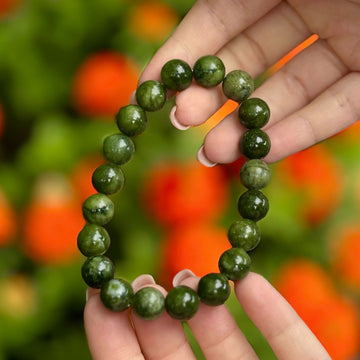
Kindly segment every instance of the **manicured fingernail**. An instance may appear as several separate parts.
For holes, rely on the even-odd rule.
[[[195,275],[192,271],[188,269],[183,269],[185,270],[182,270],[175,275],[173,279],[173,285],[174,287],[179,285],[186,279],[190,277],[195,277]]]
[[[190,128],[190,126],[187,126],[180,124],[175,115],[176,110],[176,106],[175,106],[171,109],[170,114],[170,120],[173,126],[179,130],[186,130]]]
[[[197,158],[200,163],[207,167],[213,167],[218,164],[214,162],[213,162],[206,157],[204,149],[204,145],[202,146],[201,146],[197,154]]]
[[[136,97],[136,90],[134,90],[134,91],[131,95],[129,101],[130,104],[137,104]]]
[[[144,274],[139,276],[132,282],[132,285],[134,291],[135,291],[147,285],[152,285],[156,284],[155,280],[154,280],[153,276],[152,276],[148,274]]]

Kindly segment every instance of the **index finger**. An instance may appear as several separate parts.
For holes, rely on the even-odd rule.
[[[191,67],[200,56],[208,54],[214,54],[236,35],[263,16],[279,3],[282,0],[254,0],[250,1],[244,0],[198,0],[179,25],[171,36],[157,52],[151,60],[143,72],[138,83],[152,79],[159,80],[161,68],[168,60],[178,58],[188,62]]]

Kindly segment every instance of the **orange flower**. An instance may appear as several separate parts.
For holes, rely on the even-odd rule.
[[[123,55],[118,53],[108,51],[94,54],[87,58],[77,71],[74,78],[73,89],[73,97],[74,103],[79,113],[89,116],[107,116],[112,117],[118,112],[119,108],[128,104],[130,97],[137,86],[137,81],[139,72],[136,66],[127,58]]]
[[[0,19],[11,12],[20,4],[20,0],[1,0],[0,3]]]
[[[177,24],[179,20],[177,13],[170,6],[163,2],[159,1],[144,1],[133,8],[129,16],[129,28],[132,33],[141,39],[152,42],[161,42],[167,37]]]
[[[184,164],[173,163],[161,164],[153,168],[146,174],[144,178],[142,195],[144,207],[149,214],[161,223],[168,226],[192,222],[198,222],[207,219],[213,219],[221,215],[228,201],[228,191],[226,182],[222,171],[220,167],[207,168],[196,162],[189,162]]]
[[[161,266],[162,268],[161,273],[165,284],[169,286],[176,273],[183,269],[189,269],[194,272],[197,276],[202,276],[210,272],[219,272],[218,265],[218,259],[223,252],[231,247],[227,239],[226,230],[217,226],[206,223],[193,223],[172,228],[165,237],[163,244],[163,258]]]
[[[360,291],[360,264],[359,260],[360,248],[360,224],[353,224],[351,225],[343,226],[340,231],[336,232],[336,236],[333,236],[331,256],[331,263],[335,273],[351,286]]]
[[[274,282],[276,287],[297,312],[325,347],[333,360],[347,360],[356,354],[360,349],[359,339],[360,325],[358,314],[356,306],[347,299],[339,295],[336,291],[328,274],[316,263],[306,260],[293,260],[279,269],[277,277]]]
[[[331,280],[325,270],[315,263],[307,260],[297,259],[286,264],[279,269],[278,274],[274,282],[275,285],[278,290],[296,310],[302,318],[306,321],[307,317],[312,315],[313,311],[321,307],[323,303],[329,299],[334,297],[335,291]]]
[[[327,150],[323,144],[319,144],[310,148],[290,156],[278,164],[279,175],[292,187],[302,195],[301,200],[301,213],[304,220],[312,225],[318,224],[330,216],[339,204],[341,198],[343,186],[343,180],[339,165],[329,150]]]
[[[1,218],[0,227],[0,247],[7,245],[13,241],[16,234],[17,223],[16,216],[15,212],[9,203],[2,191],[0,189],[0,220]]]
[[[103,158],[99,155],[93,155],[81,160],[81,161],[76,164],[71,175],[71,180],[73,184],[74,188],[79,197],[83,202],[88,197],[96,192],[92,184],[91,178],[93,173],[96,168],[105,162]]]
[[[77,237],[78,233],[84,225],[84,221],[81,213],[81,203],[72,193],[68,183],[64,179],[52,176],[44,176],[37,185],[33,201],[29,204],[24,214],[23,233],[23,244],[25,253],[35,261],[46,264],[59,264],[66,263],[78,258],[79,254],[77,247]]]

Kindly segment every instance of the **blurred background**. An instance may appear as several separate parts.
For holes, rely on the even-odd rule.
[[[0,331],[0,360],[90,359],[84,332],[82,316],[86,288],[79,273],[83,260],[77,249],[76,237],[83,224],[81,205],[85,198],[95,192],[90,181],[92,171],[103,162],[101,148],[104,137],[117,131],[114,116],[120,107],[127,104],[143,67],[193,4],[194,0],[138,1],[120,0],[0,0]],[[273,180],[265,190],[271,206],[268,216],[259,223],[263,234],[261,245],[252,252],[253,270],[267,277],[290,302],[336,360],[359,359],[360,241],[360,126],[356,124],[327,141],[272,165]],[[167,119],[172,105],[170,100],[163,111],[151,114],[147,131],[135,139],[137,152],[134,160],[123,167],[126,178],[126,188],[112,198],[116,206],[115,217],[108,227],[112,240],[109,255],[116,263],[118,275],[130,281],[142,273],[151,273],[162,286],[169,287],[174,274],[185,267],[200,275],[217,270],[217,258],[229,245],[226,236],[227,227],[237,218],[236,201],[243,190],[238,175],[242,160],[209,169],[197,164],[195,155],[207,131],[236,106],[230,102],[204,125],[184,132],[176,131]],[[277,359],[232,296],[227,303],[261,359]],[[314,35],[256,80],[258,85],[298,52],[317,39]],[[185,326],[199,360],[205,358]]]

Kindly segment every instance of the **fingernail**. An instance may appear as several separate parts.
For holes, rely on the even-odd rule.
[[[195,276],[195,275],[192,271],[188,269],[183,269],[185,270],[182,270],[175,275],[173,279],[173,285],[174,287],[179,285],[187,278]]]
[[[171,109],[170,114],[170,120],[173,126],[179,130],[186,130],[190,128],[190,126],[187,126],[180,124],[175,115],[176,110],[176,106],[175,106]]]
[[[136,90],[134,90],[130,97],[129,102],[131,104],[137,104],[136,97]]]
[[[148,274],[145,274],[138,276],[132,283],[133,290],[135,291],[138,289],[147,285],[152,285],[156,284],[155,280],[154,280],[153,276],[152,276]]]
[[[204,149],[204,145],[202,146],[201,146],[197,154],[197,158],[199,162],[203,165],[207,167],[213,167],[218,164],[217,163],[213,162],[206,157]]]

